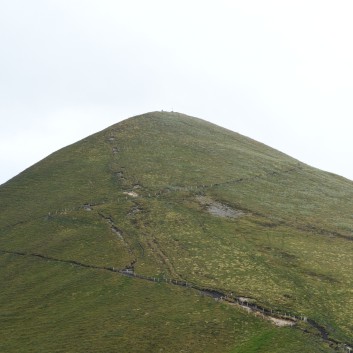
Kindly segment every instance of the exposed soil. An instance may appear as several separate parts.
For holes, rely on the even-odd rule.
[[[238,210],[231,207],[220,202],[215,201],[209,198],[210,197],[201,196],[197,196],[196,198],[199,203],[212,215],[217,217],[228,218],[238,218],[245,215],[246,213],[241,210]]]
[[[289,326],[293,326],[295,325],[295,321],[283,319],[280,319],[273,317],[270,316],[269,319],[271,321],[277,326],[282,327]]]
[[[134,198],[139,196],[136,192],[132,191],[126,191],[128,192],[123,192],[123,194],[133,197],[134,197]]]

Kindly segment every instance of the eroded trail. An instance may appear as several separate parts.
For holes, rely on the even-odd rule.
[[[139,279],[151,282],[164,283],[189,288],[198,291],[200,295],[211,297],[217,301],[242,308],[250,313],[269,321],[278,326],[294,326],[298,327],[297,323],[302,322],[306,323],[314,332],[301,328],[305,333],[318,336],[332,348],[338,351],[349,352],[353,351],[353,344],[345,342],[341,342],[330,337],[326,329],[315,321],[309,318],[295,315],[273,310],[259,306],[249,298],[236,296],[231,293],[227,293],[215,289],[202,287],[196,284],[177,279],[145,276],[134,272],[132,268],[128,266],[121,268],[98,266],[90,264],[86,264],[75,260],[65,260],[43,255],[38,253],[28,253],[21,251],[0,250],[0,253],[23,257],[33,257],[50,262],[58,262],[90,269],[101,270],[113,272],[126,277]]]

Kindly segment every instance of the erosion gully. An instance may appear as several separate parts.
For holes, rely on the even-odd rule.
[[[250,298],[242,297],[227,293],[217,289],[207,288],[186,281],[167,278],[153,277],[137,274],[131,266],[122,269],[111,267],[98,266],[84,263],[74,260],[64,260],[36,253],[30,253],[19,251],[0,250],[0,253],[26,257],[35,257],[47,261],[65,263],[80,267],[113,272],[126,277],[157,283],[166,283],[172,285],[188,288],[198,291],[200,295],[208,296],[218,301],[231,305],[235,305],[244,309],[251,313],[270,321],[279,326],[295,326],[300,321],[304,322],[310,327],[315,330],[315,333],[303,328],[299,328],[305,333],[318,336],[332,348],[338,351],[351,353],[353,350],[353,344],[339,341],[329,336],[328,332],[324,327],[314,320],[309,318],[272,310],[258,305],[252,302]]]

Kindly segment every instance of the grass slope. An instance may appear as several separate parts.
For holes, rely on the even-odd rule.
[[[279,328],[241,309],[200,296],[197,291],[159,283],[152,283],[93,268],[84,268],[68,263],[9,253],[18,252],[41,255],[65,261],[74,261],[98,267],[133,268],[136,273],[153,277],[184,280],[199,285],[246,297],[266,308],[308,317],[323,325],[331,339],[348,343],[353,342],[353,285],[352,274],[353,228],[352,210],[353,182],[313,168],[253,140],[201,120],[176,113],[155,112],[129,119],[54,153],[0,187],[0,251],[1,271],[1,325],[0,352],[180,352],[332,352],[331,348],[314,333],[304,333],[298,328]],[[214,216],[209,207],[233,210],[242,216],[233,218]],[[314,331],[301,323],[302,330]]]

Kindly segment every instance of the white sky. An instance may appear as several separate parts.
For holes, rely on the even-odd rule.
[[[353,124],[353,2],[349,0],[304,0],[288,1],[260,0],[174,1],[162,0],[1,0],[0,6],[0,184],[50,153],[130,116],[156,110],[174,110],[208,120],[263,142],[309,164],[353,179],[353,170],[349,162],[353,148],[352,130]]]

